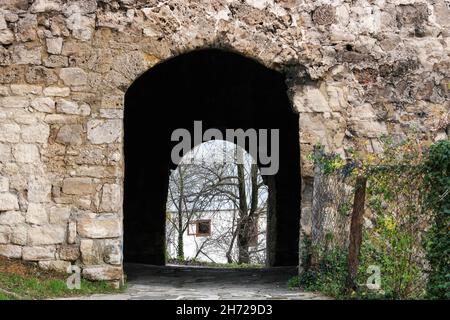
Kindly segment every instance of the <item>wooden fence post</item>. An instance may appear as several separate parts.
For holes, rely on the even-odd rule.
[[[355,290],[357,286],[356,279],[359,263],[359,257],[362,240],[362,229],[366,190],[367,178],[359,175],[356,180],[353,208],[351,219],[349,244],[348,261],[347,290]]]

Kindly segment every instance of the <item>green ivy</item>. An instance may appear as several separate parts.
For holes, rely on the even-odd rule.
[[[316,144],[314,152],[309,154],[307,158],[310,161],[321,166],[321,169],[324,174],[328,175],[335,172],[339,169],[343,168],[345,164],[345,160],[338,154],[334,153],[324,153],[324,147],[320,144]]]
[[[296,284],[307,291],[321,292],[327,295],[342,299],[347,298],[346,291],[347,259],[347,250],[338,248],[328,250],[325,254],[322,254],[319,262],[306,270],[296,279],[291,279],[290,284]]]
[[[450,225],[450,179],[449,175],[450,169],[450,140],[442,140],[431,146],[426,160],[424,166],[426,193],[425,200],[427,207],[431,209],[433,214],[433,222],[425,240],[426,256],[430,264],[430,268],[428,276],[427,294],[428,298],[435,299],[450,299],[450,239],[449,235]]]
[[[450,299],[450,239],[449,235],[450,227],[450,140],[439,141],[427,148],[419,144],[417,137],[413,135],[399,143],[387,136],[381,138],[384,152],[378,155],[372,154],[358,156],[355,152],[345,165],[338,154],[325,154],[321,145],[309,157],[314,163],[320,165],[323,174],[347,174],[349,170],[352,176],[363,175],[368,178],[367,200],[366,204],[372,213],[373,227],[365,230],[361,251],[358,279],[361,289],[349,296],[345,294],[346,257],[346,248],[335,248],[325,252],[319,248],[309,248],[308,256],[321,257],[297,279],[298,284],[306,289],[319,291],[341,298],[363,298],[408,299],[419,298]],[[366,270],[369,265],[379,265],[381,273],[382,290],[376,292],[365,289]],[[429,270],[425,270],[428,261]]]

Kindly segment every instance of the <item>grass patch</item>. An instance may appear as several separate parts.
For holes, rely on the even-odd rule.
[[[9,300],[11,300],[11,297],[5,294],[0,293],[0,301]]]
[[[117,293],[122,291],[122,289],[115,289],[110,283],[104,282],[93,282],[82,279],[80,289],[71,290],[67,288],[66,281],[68,275],[40,270],[36,265],[15,260],[0,258],[0,300],[7,300],[24,299],[28,300],[79,296],[101,293]]]

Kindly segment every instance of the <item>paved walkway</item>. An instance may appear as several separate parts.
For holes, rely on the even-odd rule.
[[[175,300],[192,299],[196,300],[211,299],[217,300],[238,299],[258,300],[263,299],[286,299],[290,300],[305,299],[327,299],[317,294],[295,290],[289,290],[287,286],[287,280],[296,274],[296,268],[247,269],[219,269],[199,267],[192,267],[170,266],[161,267],[138,264],[127,264],[125,268],[127,276],[127,288],[124,293],[112,295],[94,295],[82,299],[92,299],[141,300],[150,299],[155,300],[168,299]]]

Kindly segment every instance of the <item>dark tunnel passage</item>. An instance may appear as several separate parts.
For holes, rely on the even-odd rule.
[[[227,129],[279,129],[279,171],[274,175],[264,177],[269,187],[267,258],[269,266],[298,265],[298,243],[300,219],[300,160],[298,115],[292,111],[283,74],[267,68],[255,61],[237,54],[214,49],[189,52],[157,65],[142,75],[130,86],[125,96],[124,135],[125,173],[124,192],[124,261],[160,265],[165,265],[165,233],[167,192],[170,170],[177,166],[171,162],[171,149],[177,142],[171,142],[171,134],[175,129],[184,128],[193,133],[194,121],[202,121],[203,130],[215,128],[223,132]]]

